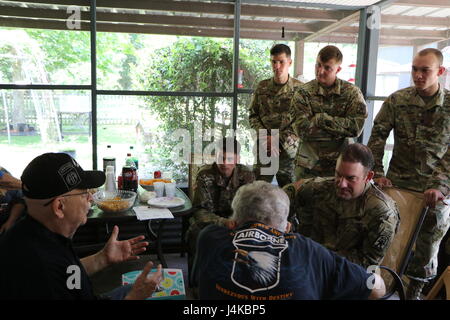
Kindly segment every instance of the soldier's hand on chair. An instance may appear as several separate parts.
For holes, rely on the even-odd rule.
[[[444,200],[445,197],[444,196],[440,190],[436,189],[429,189],[424,192],[424,198],[427,206],[433,208],[436,206],[437,202]]]
[[[299,179],[299,180],[293,183],[294,188],[295,186],[296,191],[298,191],[304,183],[305,180],[303,179]]]
[[[373,179],[376,185],[380,188],[388,187],[392,187],[393,186],[391,180],[385,177],[381,177],[379,178],[375,178]]]

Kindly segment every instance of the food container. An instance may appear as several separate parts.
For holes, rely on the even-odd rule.
[[[130,191],[120,190],[113,192],[107,192],[103,190],[96,192],[93,196],[94,201],[98,208],[105,212],[110,213],[116,213],[125,211],[130,209],[134,204],[137,194],[136,192]]]
[[[156,193],[153,191],[144,191],[139,194],[139,199],[141,203],[143,203],[147,204],[147,202],[151,199],[156,197]]]
[[[140,186],[146,190],[149,191],[154,191],[154,183],[156,182],[160,182],[169,183],[172,181],[169,179],[140,179],[139,182]]]

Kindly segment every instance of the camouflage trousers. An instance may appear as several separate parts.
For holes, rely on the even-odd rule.
[[[421,228],[416,241],[414,253],[408,265],[405,275],[413,279],[425,282],[434,278],[437,274],[438,258],[438,254],[441,241],[448,231],[450,224],[450,206],[440,202],[434,209],[430,208],[428,211],[423,224]]]
[[[294,161],[295,160],[286,155],[281,154],[279,158],[279,167],[277,172],[276,177],[279,187],[282,187],[288,184],[295,182],[295,177],[294,170],[295,166]],[[263,180],[267,182],[271,183],[275,175],[267,175],[261,174],[261,168],[265,168],[270,167],[270,164],[266,165],[262,165],[259,161],[254,167],[255,180]]]
[[[325,170],[318,170],[310,169],[303,167],[299,166],[295,166],[295,177],[296,181],[300,180],[301,179],[306,179],[318,177],[334,177],[335,173],[335,167],[331,168],[333,169]]]
[[[192,216],[189,220],[190,225],[189,226],[186,232],[185,237],[185,242],[187,246],[188,258],[188,268],[190,271],[193,266],[196,253],[197,244],[200,233],[205,227],[213,223],[202,223],[196,222]]]
[[[445,245],[445,254],[448,256],[450,256],[450,237],[448,237]]]
[[[193,221],[193,218],[191,218],[190,225],[186,233],[185,238],[185,243],[187,244],[188,254],[188,267],[192,267],[196,251],[198,237],[201,231],[207,225],[201,226]]]

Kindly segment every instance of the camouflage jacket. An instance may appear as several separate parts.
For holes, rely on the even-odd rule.
[[[323,88],[316,79],[307,83],[294,93],[290,116],[294,131],[300,139],[300,143],[296,157],[296,165],[321,172],[327,175],[333,175],[337,158],[342,150],[349,142],[349,138],[357,137],[361,134],[367,114],[367,107],[363,96],[359,88],[348,82],[337,78],[334,86],[330,89]]]
[[[211,223],[222,225],[224,221],[230,217],[232,212],[231,205],[232,200],[238,188],[245,184],[253,182],[254,178],[253,172],[245,166],[240,164],[236,165],[232,175],[228,181],[221,175],[215,162],[211,165],[206,165],[201,168],[197,175],[194,193],[193,207],[199,207],[194,213],[191,222],[197,224],[200,228]]]
[[[249,112],[249,120],[251,128],[256,130],[258,135],[258,129],[267,129],[269,135],[271,129],[279,129],[280,151],[293,159],[297,151],[298,143],[298,138],[292,129],[289,117],[289,110],[292,97],[295,89],[300,87],[303,83],[290,76],[288,82],[283,85],[279,85],[274,82],[273,78],[261,81],[253,94]]]
[[[375,167],[376,177],[384,176],[383,159],[385,144],[391,130],[394,130],[394,148],[387,175],[395,186],[421,192],[429,188],[438,189],[445,195],[450,194],[450,91],[442,88],[432,100],[426,103],[421,98],[414,87],[409,87],[396,92],[387,98],[375,119],[371,135],[368,144],[372,151],[375,159]]]
[[[400,217],[396,203],[379,189],[371,183],[367,184],[363,193],[360,197],[350,200],[344,200],[337,196],[333,178],[306,179],[297,192],[292,184],[283,188],[293,203],[293,207],[299,220],[299,233],[309,237],[350,260],[365,267],[372,265],[378,265],[382,260],[393,239],[399,225]]]

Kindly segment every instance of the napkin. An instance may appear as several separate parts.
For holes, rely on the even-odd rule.
[[[174,217],[172,213],[169,209],[165,208],[159,208],[144,206],[137,206],[132,209],[135,211],[137,219],[141,221],[143,220],[156,219],[173,219]]]

